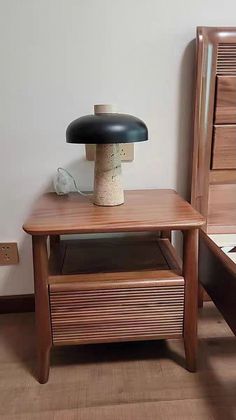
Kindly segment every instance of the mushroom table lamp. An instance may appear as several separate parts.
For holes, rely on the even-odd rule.
[[[94,204],[101,206],[114,206],[124,204],[124,193],[122,184],[121,173],[120,143],[126,143],[144,141],[148,139],[148,131],[146,126],[143,121],[131,115],[116,113],[112,105],[94,105],[94,115],[87,115],[79,118],[70,123],[66,132],[66,140],[68,143],[89,144],[96,144],[96,154],[94,176],[94,193],[93,200]]]

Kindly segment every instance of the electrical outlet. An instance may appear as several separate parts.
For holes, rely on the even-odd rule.
[[[17,243],[0,243],[0,265],[13,265],[18,264],[19,260],[18,250]]]
[[[120,145],[120,152],[121,160],[124,161],[133,161],[134,159],[134,144],[132,143],[123,143],[121,144]],[[85,145],[86,153],[86,159],[89,161],[94,161],[95,159],[95,145],[91,144],[87,144]]]

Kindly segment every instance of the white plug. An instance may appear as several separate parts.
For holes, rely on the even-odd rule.
[[[79,190],[77,186],[74,178],[66,169],[62,168],[58,168],[55,176],[53,180],[53,183],[55,191],[58,195],[65,195],[70,193],[71,192],[77,192],[82,195],[86,196],[90,194],[85,194]]]

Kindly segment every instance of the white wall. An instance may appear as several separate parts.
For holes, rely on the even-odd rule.
[[[200,25],[236,25],[236,0],[227,0],[223,3],[216,0],[145,0],[0,0],[0,153],[0,241],[18,241],[20,248],[20,265],[13,267],[0,267],[0,295],[28,293],[33,291],[30,238],[22,232],[21,227],[35,197],[50,187],[52,176],[59,165],[68,168],[79,180],[79,184],[82,189],[92,188],[92,164],[85,161],[83,146],[65,144],[65,130],[69,122],[80,115],[92,112],[93,103],[116,103],[121,111],[141,117],[149,126],[150,142],[135,145],[136,155],[134,163],[124,164],[124,178],[125,188],[148,188],[152,187],[175,188],[182,194],[186,194],[189,152],[191,143],[190,120],[192,77],[194,49],[191,41],[195,36],[195,26]]]

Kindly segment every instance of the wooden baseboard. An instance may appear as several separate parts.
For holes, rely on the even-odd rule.
[[[33,312],[35,307],[34,302],[34,295],[32,294],[29,294],[25,295],[18,295],[4,296],[0,296],[0,314],[9,313]]]

